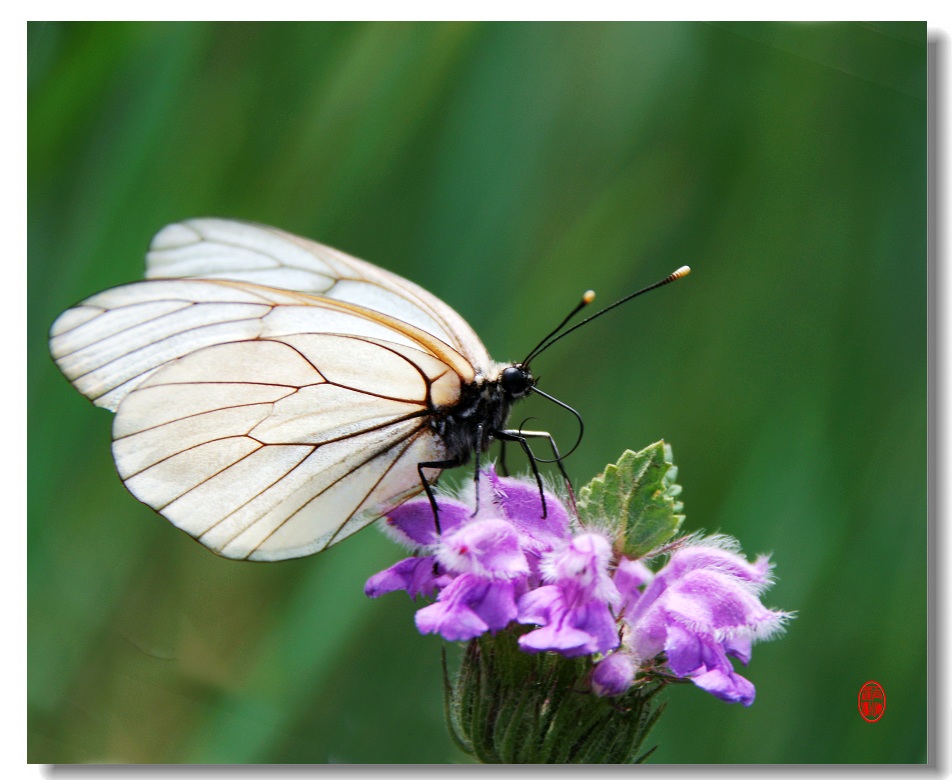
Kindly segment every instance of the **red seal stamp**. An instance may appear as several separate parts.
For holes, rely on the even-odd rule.
[[[878,721],[884,713],[886,705],[886,699],[884,691],[882,687],[878,682],[871,680],[862,685],[858,695],[858,705],[859,711],[863,719],[870,723],[874,723]]]

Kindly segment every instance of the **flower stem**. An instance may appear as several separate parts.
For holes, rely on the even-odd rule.
[[[626,695],[609,699],[594,695],[587,687],[588,659],[567,659],[555,653],[528,654],[519,650],[517,632],[506,631],[473,639],[467,647],[456,680],[451,682],[444,663],[444,697],[450,734],[459,748],[483,763],[641,763],[654,749],[639,753],[644,740],[664,708],[654,703],[654,697],[665,685],[660,681],[632,689]]]

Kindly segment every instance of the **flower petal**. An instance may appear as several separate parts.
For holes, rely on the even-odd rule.
[[[748,708],[753,702],[756,694],[756,688],[750,681],[733,671],[726,673],[717,669],[692,677],[692,682],[699,687],[711,693],[718,698],[731,703],[741,703]]]
[[[558,652],[567,657],[576,657],[591,652],[588,648],[592,642],[592,638],[588,633],[573,628],[567,625],[553,623],[530,632],[520,637],[518,641],[520,648],[527,652],[540,652],[549,651]]]
[[[590,600],[576,604],[566,601],[564,589],[554,586],[544,586],[528,593],[519,600],[518,622],[525,624],[538,624],[540,628],[526,634],[519,640],[520,646],[527,651],[535,652],[548,650],[558,652],[568,657],[599,652],[603,653],[615,648],[620,643],[615,622],[607,605],[601,602]]]
[[[721,645],[710,637],[695,634],[675,624],[669,628],[667,641],[665,647],[668,657],[668,666],[675,675],[689,678],[701,688],[726,701],[743,703],[747,707],[754,701],[755,689],[752,683],[735,672]]]
[[[726,655],[738,658],[745,666],[749,663],[752,653],[752,638],[749,636],[739,636],[727,637],[722,643],[725,651]]]
[[[681,579],[689,572],[701,569],[720,572],[735,577],[742,582],[750,584],[755,592],[759,592],[770,584],[770,578],[772,567],[767,556],[760,556],[753,564],[749,563],[743,555],[724,547],[733,547],[737,542],[726,536],[727,541],[720,542],[726,546],[690,545],[682,547],[674,552],[662,573],[670,580]],[[719,540],[725,537],[714,537]]]
[[[489,630],[496,631],[503,629],[517,617],[517,609],[515,597],[515,582],[506,580],[494,580],[478,599],[474,599],[469,602],[471,608],[486,624]]]
[[[406,502],[392,509],[383,519],[381,528],[397,542],[409,547],[430,546],[438,541],[433,509],[428,499],[418,498]],[[450,533],[468,519],[470,514],[469,508],[461,502],[448,498],[441,497],[438,501],[440,529],[443,535]]]
[[[493,469],[484,472],[491,489],[494,502],[514,525],[523,537],[522,542],[525,547],[537,552],[549,550],[570,538],[569,527],[569,515],[563,503],[549,491],[544,491],[545,499],[545,517],[537,484],[524,480],[498,476]]]
[[[608,566],[612,551],[611,542],[604,536],[597,533],[583,533],[574,537],[570,543],[559,550],[543,558],[542,571],[547,581],[558,585],[572,594],[568,598],[573,601],[593,599],[614,605],[620,601],[621,596],[608,571]]]
[[[732,669],[729,661],[718,644],[710,637],[701,635],[672,622],[668,627],[664,649],[667,655],[667,665],[676,676],[685,677],[704,672],[711,668]]]
[[[690,572],[669,587],[662,598],[666,611],[677,615],[680,622],[693,627],[698,631],[715,633],[720,637],[742,633],[760,638],[764,638],[781,629],[786,618],[785,614],[767,609],[754,594],[735,577],[718,571],[696,570]]]
[[[521,549],[516,531],[511,524],[504,520],[492,518],[467,522],[452,533],[445,534],[437,552],[438,559],[452,573],[473,573],[488,577],[505,578],[523,577],[529,573],[529,568]]]
[[[548,585],[537,588],[528,592],[518,600],[518,622],[525,624],[547,625],[551,620],[553,610],[559,608],[562,602],[562,594],[559,588],[553,585]]]
[[[622,557],[618,563],[613,576],[613,581],[621,597],[620,608],[623,614],[631,612],[641,595],[641,587],[651,582],[654,575],[641,560],[632,560]]]
[[[437,633],[449,641],[461,641],[474,638],[489,629],[489,625],[474,609],[472,605],[481,603],[493,582],[469,573],[458,577],[440,592],[437,602],[417,611],[415,619],[418,630],[422,633]]]
[[[605,653],[617,647],[620,641],[616,623],[608,606],[600,601],[590,601],[570,612],[570,619],[574,626],[588,633],[592,639],[587,652]]]
[[[643,660],[652,659],[664,650],[668,627],[668,619],[666,613],[659,605],[655,604],[634,623],[629,622],[630,633],[626,643],[637,657]]]
[[[416,611],[415,622],[420,634],[437,633],[448,641],[466,641],[476,637],[488,630],[488,625],[473,611],[464,605],[460,605],[438,602]]]
[[[413,598],[422,595],[426,595],[443,586],[449,581],[445,575],[434,573],[436,562],[433,556],[406,558],[369,578],[365,585],[365,596],[376,598],[384,594],[398,590],[404,590]]]

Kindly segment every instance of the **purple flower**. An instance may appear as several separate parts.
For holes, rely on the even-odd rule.
[[[436,601],[417,610],[416,625],[421,633],[435,633],[450,641],[464,641],[520,623],[534,628],[518,636],[519,647],[527,653],[554,652],[566,657],[592,656],[591,689],[599,696],[618,696],[628,691],[641,674],[661,669],[672,676],[687,679],[721,699],[750,706],[756,693],[753,684],[733,670],[732,657],[747,665],[754,641],[768,639],[781,631],[790,614],[764,607],[759,596],[771,585],[771,564],[765,555],[749,563],[729,536],[689,537],[669,544],[670,556],[665,566],[653,572],[643,560],[632,560],[616,553],[621,544],[607,533],[579,528],[562,502],[550,492],[545,492],[545,516],[536,483],[498,476],[492,467],[483,472],[471,502],[439,497],[439,534],[428,499],[413,499],[394,509],[384,522],[387,534],[417,553],[368,579],[364,591],[372,597],[403,589],[413,598],[436,593]]]
[[[517,532],[513,525],[502,519],[474,519],[451,533],[445,533],[437,549],[436,559],[449,571],[461,574],[470,573],[484,577],[505,580],[526,577],[530,571],[521,548]]]
[[[506,627],[516,616],[516,590],[526,579],[530,569],[521,550],[516,529],[503,519],[474,519],[443,538],[437,548],[436,558],[442,568],[457,577],[438,594],[437,602],[417,611],[416,624],[421,633],[438,633],[449,641],[468,640],[489,630],[496,631]]]
[[[397,542],[411,549],[432,547],[440,540],[438,535],[432,507],[427,499],[414,499],[395,507],[383,520],[382,529]],[[463,503],[454,499],[441,497],[438,503],[440,528],[442,534],[448,534],[468,520],[471,513],[470,508]]]
[[[419,610],[415,619],[417,627],[421,633],[437,633],[449,641],[461,641],[475,638],[488,630],[496,631],[506,627],[516,615],[515,587],[512,581],[495,582],[491,579],[471,574],[463,574],[455,579],[440,592],[437,602]]]
[[[428,595],[448,585],[452,579],[437,563],[433,554],[406,558],[370,578],[365,585],[365,594],[373,599],[396,590],[404,590],[413,598],[423,595]],[[427,499],[407,502],[394,508],[381,524],[382,529],[395,541],[413,550],[425,550],[434,548],[439,541],[432,509]],[[440,502],[440,528],[444,534],[450,533],[469,519],[470,511],[466,504],[445,497]]]
[[[619,641],[617,624],[610,608],[618,603],[621,597],[608,572],[608,566],[612,550],[608,539],[596,533],[586,533],[575,537],[567,546],[542,558],[541,567],[545,580],[550,583],[526,594],[519,601],[519,623],[541,626],[519,638],[519,646],[528,652],[555,651],[569,657],[594,653],[604,653],[616,647]]]
[[[616,652],[609,655],[597,663],[592,671],[591,682],[592,688],[598,696],[607,697],[612,697],[624,694],[628,691],[634,680],[636,668],[633,657],[628,652]]]
[[[513,478],[499,477],[491,466],[486,472],[487,479],[481,483],[489,487],[488,498],[503,516],[517,528],[524,551],[537,560],[542,554],[555,548],[571,538],[569,513],[561,501],[549,491],[545,491],[545,515],[536,483]]]
[[[735,657],[745,664],[750,660],[752,641],[770,638],[782,630],[790,613],[766,609],[759,600],[759,593],[769,586],[771,566],[763,555],[750,565],[734,548],[733,541],[715,536],[705,544],[684,546],[674,552],[626,616],[627,629],[626,644],[638,658],[646,660],[664,652],[671,672],[677,677],[690,678],[696,685],[727,701],[752,704],[755,693],[753,685],[735,672],[728,657]]]
[[[429,594],[449,584],[451,578],[438,572],[433,555],[423,557],[411,557],[402,560],[387,569],[372,576],[365,585],[365,595],[374,598],[398,590],[405,590],[414,600],[417,596]]]

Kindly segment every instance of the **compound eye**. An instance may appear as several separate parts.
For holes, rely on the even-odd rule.
[[[528,370],[519,366],[509,366],[503,370],[500,380],[502,388],[511,396],[515,398],[519,398],[527,394],[532,385],[532,377]]]

